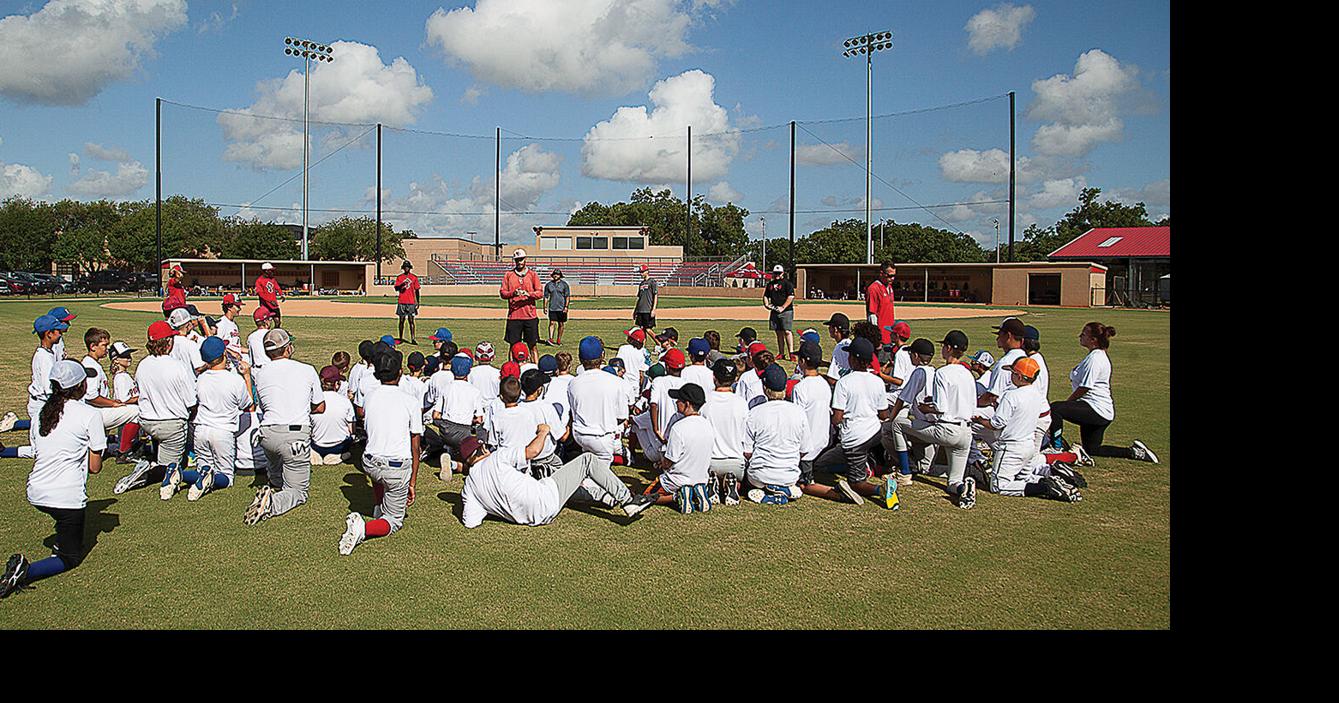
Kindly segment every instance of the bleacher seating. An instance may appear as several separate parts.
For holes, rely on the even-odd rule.
[[[574,285],[635,285],[640,282],[639,263],[629,260],[545,260],[532,258],[528,264],[537,271],[541,281],[547,281],[553,268],[561,269],[567,282]],[[647,263],[651,277],[663,285],[686,286],[722,285],[723,275],[738,265],[738,261],[701,261],[687,262],[668,260],[654,260]],[[487,261],[450,259],[433,257],[432,264],[455,284],[500,284],[504,273],[513,267],[510,261]]]

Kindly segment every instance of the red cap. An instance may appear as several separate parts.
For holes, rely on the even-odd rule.
[[[512,345],[510,352],[512,360],[517,361],[524,361],[528,359],[529,349],[527,345],[522,341],[518,341]]]
[[[179,334],[167,321],[157,321],[148,326],[148,340],[159,340]]]
[[[500,378],[513,377],[520,378],[520,365],[513,361],[508,361],[502,365],[500,372]]]
[[[242,302],[241,298],[235,294],[229,293],[224,295],[222,302],[222,306],[235,305],[241,306]]]
[[[750,357],[757,353],[761,351],[765,351],[767,348],[764,343],[755,341],[748,346],[747,352]]]
[[[253,317],[254,321],[259,322],[266,320],[272,317],[272,313],[266,306],[258,306],[253,312]]]
[[[909,339],[911,336],[911,331],[908,323],[902,321],[898,321],[892,327],[893,333],[902,339]]]
[[[661,360],[668,369],[681,369],[685,367],[686,363],[686,358],[684,353],[681,349],[673,348],[665,353]]]
[[[329,382],[342,381],[342,375],[338,367],[332,365],[328,365],[320,369],[319,376],[322,381]]]
[[[649,266],[646,264],[641,264],[638,271],[645,272],[649,271]]]
[[[639,327],[634,327],[625,332],[626,336],[639,342],[645,342],[645,330]]]

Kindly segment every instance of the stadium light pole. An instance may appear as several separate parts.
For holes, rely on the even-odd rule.
[[[311,62],[315,60],[319,62],[330,62],[334,60],[329,45],[290,36],[285,38],[285,55],[302,58],[304,62],[303,163],[303,219],[302,260],[308,260],[309,222],[308,212],[309,158],[309,110]]]
[[[992,218],[995,231],[995,243],[996,263],[1000,264],[1000,256],[999,235],[1000,223],[998,218]]]
[[[873,264],[872,224],[871,219],[871,185],[870,181],[872,166],[872,55],[876,52],[892,48],[892,36],[890,32],[876,32],[845,39],[843,57],[865,56],[867,65],[867,112],[865,202],[867,233],[867,251],[866,264]]]

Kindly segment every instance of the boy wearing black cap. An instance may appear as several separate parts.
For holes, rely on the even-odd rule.
[[[659,477],[662,494],[656,502],[662,505],[677,504],[679,511],[684,514],[710,511],[712,502],[706,489],[712,455],[712,445],[703,439],[713,434],[712,424],[698,413],[706,401],[704,389],[693,383],[686,383],[668,391],[668,396],[675,401],[676,414],[669,425],[662,456],[655,466],[662,472]]]
[[[755,329],[751,327],[744,327],[735,335],[739,342],[737,346],[737,352],[740,354],[746,354],[749,347],[753,342],[757,341],[757,334]]]
[[[800,464],[802,451],[810,442],[810,432],[808,422],[802,409],[793,403],[785,402],[785,391],[788,377],[784,369],[773,363],[765,368],[761,378],[766,400],[750,409],[744,434],[744,449],[748,464],[745,475],[751,487],[746,495],[753,502],[776,505],[783,505],[800,497],[803,493],[796,484],[801,478]]]
[[[976,410],[976,396],[975,379],[961,359],[969,344],[967,336],[959,330],[952,330],[943,338],[941,354],[946,364],[934,372],[931,395],[917,407],[927,420],[915,420],[901,429],[907,438],[926,446],[917,464],[922,473],[927,473],[937,447],[941,447],[948,451],[948,473],[947,492],[956,497],[959,508],[970,509],[975,505],[975,478],[966,475],[969,451],[972,443],[972,434],[968,425]],[[920,444],[912,444],[913,449],[919,448]]]
[[[910,448],[903,430],[911,424],[913,418],[923,422],[928,419],[919,411],[919,406],[932,392],[934,368],[932,364],[934,353],[934,345],[929,339],[920,338],[907,347],[912,368],[890,409],[890,419],[883,424],[881,441],[887,457],[896,458],[898,470],[896,474],[897,486],[911,486],[912,476],[909,453]]]
[[[832,389],[826,379],[820,375],[819,368],[823,362],[820,345],[813,342],[803,342],[798,352],[801,377],[791,390],[791,401],[803,411],[809,428],[809,440],[802,449],[800,461],[800,477],[797,483],[805,493],[835,500],[844,500],[835,488],[813,483],[813,462],[831,443],[832,434],[831,411]]]
[[[360,361],[352,366],[348,374],[347,382],[350,400],[352,400],[354,391],[358,387],[363,376],[371,371],[371,363],[374,351],[374,342],[370,340],[364,340],[359,343],[357,350]]]
[[[850,335],[851,328],[849,319],[844,313],[834,313],[826,323],[828,327],[830,336],[835,342],[826,376],[829,380],[829,385],[834,385],[839,378],[850,371],[850,366],[848,356],[848,349],[851,342]]]
[[[862,495],[872,496],[879,495],[884,499],[885,506],[891,509],[895,506],[895,482],[889,481],[882,486],[870,482],[871,452],[879,444],[883,422],[889,418],[888,401],[884,384],[880,377],[867,371],[874,356],[874,346],[868,339],[858,338],[848,347],[852,372],[841,377],[834,386],[832,402],[833,413],[832,422],[838,429],[838,443],[813,460],[815,470],[827,470],[837,466],[845,465],[845,482],[839,477],[835,484],[841,495],[852,503],[863,504]]]
[[[538,369],[530,369],[523,373],[520,380],[521,391],[525,395],[519,407],[531,413],[534,427],[544,423],[550,426],[551,432],[539,454],[530,461],[531,474],[538,479],[545,478],[562,466],[562,459],[557,450],[570,437],[570,429],[564,419],[561,405],[542,399],[549,381],[547,374]]]

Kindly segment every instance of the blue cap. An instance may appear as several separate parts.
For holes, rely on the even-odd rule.
[[[77,317],[65,307],[61,307],[56,307],[51,309],[47,314],[63,322],[67,322]]]
[[[471,369],[473,364],[472,360],[466,356],[454,356],[451,360],[450,365],[452,374],[459,377],[469,375]]]
[[[556,374],[558,370],[558,363],[555,356],[547,354],[542,356],[541,356],[537,363],[540,371],[550,375]]]
[[[608,365],[613,367],[618,370],[625,370],[625,361],[621,358],[615,357],[608,360]]]
[[[616,376],[618,375],[618,369],[611,365],[603,367],[602,368],[603,371]]]
[[[710,344],[705,338],[693,338],[689,340],[688,348],[689,356],[700,357],[704,357],[710,353]]]
[[[582,361],[587,361],[600,358],[603,354],[604,350],[602,342],[598,337],[592,336],[588,336],[583,338],[579,346],[579,356]]]
[[[69,325],[59,319],[48,314],[39,317],[34,320],[33,326],[35,334],[42,334],[53,330],[68,331]]]
[[[812,331],[801,335],[801,341],[811,341],[817,343],[821,343],[821,338],[817,332]]]
[[[775,392],[784,391],[788,379],[788,375],[782,367],[774,363],[765,367],[762,377],[763,384],[766,388]]]
[[[207,363],[211,363],[222,357],[226,350],[227,345],[222,339],[216,336],[210,336],[203,341],[200,348],[201,359]]]
[[[428,338],[433,341],[452,341],[453,337],[452,333],[448,328],[440,327]]]
[[[380,337],[379,341],[383,342],[393,347],[398,343],[395,337],[391,335],[384,335]]]

